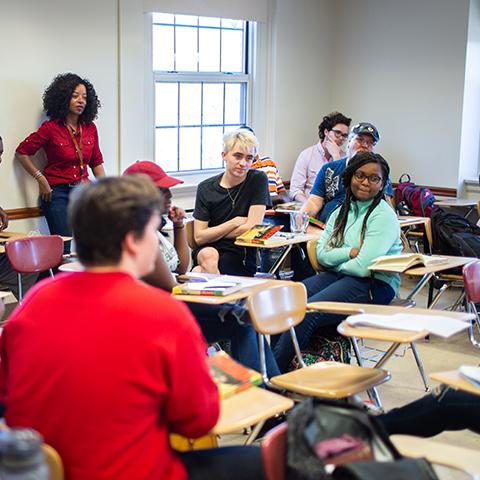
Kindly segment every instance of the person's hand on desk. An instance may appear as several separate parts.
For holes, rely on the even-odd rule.
[[[6,212],[0,206],[0,232],[8,227],[8,217]]]

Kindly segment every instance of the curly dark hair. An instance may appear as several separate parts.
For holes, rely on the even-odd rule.
[[[64,120],[69,112],[69,106],[72,95],[76,87],[80,84],[85,86],[87,93],[87,103],[85,108],[79,118],[80,122],[91,123],[97,116],[98,110],[101,105],[93,86],[89,81],[73,73],[64,73],[56,76],[43,94],[43,106],[47,116],[51,119],[57,119]]]
[[[353,201],[354,208],[357,209],[356,199],[353,194],[351,188],[352,177],[357,170],[364,165],[371,163],[379,164],[382,171],[382,187],[374,198],[365,216],[362,227],[360,239],[360,245],[363,244],[365,233],[367,220],[372,212],[382,200],[384,193],[384,189],[389,176],[390,170],[388,163],[381,155],[370,152],[359,152],[350,160],[343,174],[343,181],[346,188],[346,195],[335,222],[330,243],[332,247],[338,247],[343,246],[345,229],[351,204]]]
[[[351,123],[352,119],[345,116],[341,113],[337,111],[328,114],[323,117],[323,119],[318,128],[318,134],[321,141],[323,141],[325,138],[324,130],[327,129],[329,132],[336,124],[343,124],[349,127]]]

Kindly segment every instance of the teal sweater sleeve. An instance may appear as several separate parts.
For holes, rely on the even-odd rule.
[[[316,252],[319,263],[326,267],[335,267],[349,260],[350,258],[350,252],[352,247],[348,246],[340,247],[336,248],[329,245],[330,240],[334,227],[335,221],[339,213],[339,209],[336,209],[331,215],[327,222],[325,229],[317,244]]]

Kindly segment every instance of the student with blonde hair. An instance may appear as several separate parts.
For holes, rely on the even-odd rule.
[[[216,273],[254,275],[256,268],[255,250],[234,245],[235,238],[257,224],[262,223],[266,207],[271,205],[267,176],[262,172],[250,168],[258,151],[258,142],[254,134],[242,128],[225,134],[222,156],[225,163],[225,171],[204,181],[198,186],[194,213],[194,235],[198,248],[193,251],[194,271]]]

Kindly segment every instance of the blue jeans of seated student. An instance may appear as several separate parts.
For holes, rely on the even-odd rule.
[[[431,437],[444,431],[469,429],[480,434],[480,396],[460,390],[454,390],[444,385],[440,385],[431,393],[402,407],[394,409],[377,417],[381,422],[389,435],[396,434],[404,434],[425,437]]]
[[[362,303],[389,304],[395,296],[394,290],[385,282],[378,280],[374,280],[369,277],[356,277],[332,271],[326,271],[315,275],[303,281],[307,291],[308,302],[323,301],[332,301]],[[304,321],[294,328],[301,350],[307,347],[313,334],[320,328],[329,325],[338,325],[346,316],[327,313],[312,312],[306,314]],[[286,372],[294,356],[294,348],[288,331],[280,335],[275,344],[274,353],[278,366],[282,372]]]
[[[44,214],[51,234],[57,234],[63,236],[72,236],[72,231],[68,219],[68,207],[70,194],[74,187],[72,187],[67,184],[52,185],[52,195],[50,201],[41,200],[41,207]],[[69,241],[64,243],[64,253],[70,253],[71,242]]]
[[[234,307],[219,305],[209,305],[185,302],[196,319],[208,343],[212,343],[224,340],[230,340],[232,357],[239,362],[244,365],[255,370],[260,371],[260,361],[258,347],[257,335],[254,328],[245,317],[246,310],[240,307]],[[268,376],[274,376],[280,373],[268,343],[264,341],[267,372]]]

